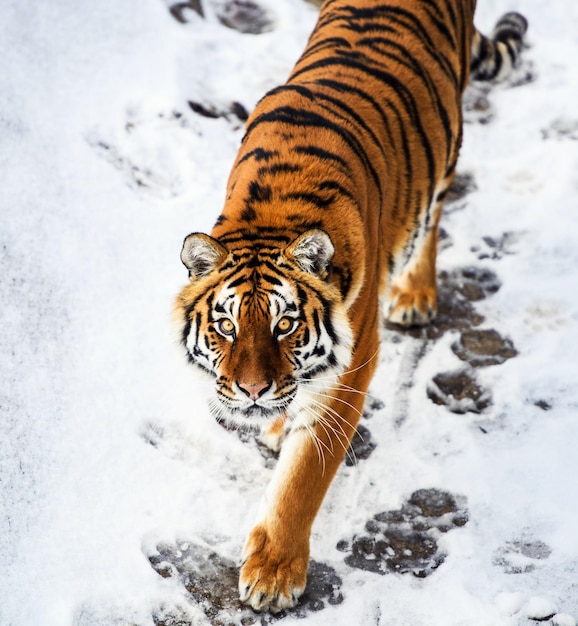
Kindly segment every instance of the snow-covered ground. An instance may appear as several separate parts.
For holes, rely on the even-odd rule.
[[[205,20],[186,10],[187,24],[178,23],[162,0],[124,0],[28,2],[5,0],[0,23],[0,201],[2,274],[0,280],[0,626],[152,626],[155,622],[209,624],[177,577],[162,578],[148,562],[159,545],[196,544],[215,551],[225,559],[237,560],[273,462],[212,421],[193,373],[176,347],[170,326],[171,301],[187,277],[178,257],[182,239],[191,230],[209,230],[222,204],[226,178],[243,131],[235,101],[250,110],[264,92],[285,79],[316,19],[315,7],[302,0],[259,0],[272,25],[264,34],[243,34],[218,22],[219,3],[207,3]],[[363,422],[376,446],[370,456],[340,470],[314,527],[311,558],[332,568],[340,579],[343,601],[307,615],[307,624],[422,626],[514,626],[554,614],[547,624],[573,626],[578,615],[578,195],[578,5],[572,0],[479,0],[477,24],[487,32],[504,10],[520,10],[530,22],[526,61],[533,63],[533,82],[491,91],[492,117],[488,124],[467,123],[459,171],[471,173],[478,188],[449,209],[442,225],[448,235],[438,263],[448,273],[470,265],[492,271],[502,284],[498,292],[474,304],[486,328],[512,340],[518,355],[500,364],[476,369],[477,382],[492,395],[492,404],[480,413],[458,414],[428,399],[432,378],[463,365],[451,348],[461,334],[453,329],[434,342],[387,331],[371,394],[383,403]],[[408,574],[377,574],[350,567],[336,546],[360,534],[374,514],[399,509],[417,489],[451,491],[468,510],[468,523],[436,537],[446,561],[425,579]],[[188,100],[218,113],[216,119],[193,112]]]

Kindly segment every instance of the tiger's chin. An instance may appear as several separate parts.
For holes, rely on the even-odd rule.
[[[281,418],[285,421],[287,414],[287,408],[291,401],[286,402],[283,406],[278,406],[270,407],[256,404],[246,407],[232,407],[222,402],[218,399],[214,399],[210,404],[211,412],[218,421],[233,429],[252,430],[262,430],[267,428]]]

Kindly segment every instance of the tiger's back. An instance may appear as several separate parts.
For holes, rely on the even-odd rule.
[[[397,5],[367,1],[351,4],[337,1],[324,3],[317,28],[286,84],[270,92],[258,105],[248,122],[246,135],[228,184],[227,205],[212,235],[220,239],[232,232],[258,232],[278,226],[282,210],[282,228],[289,236],[314,227],[325,229],[339,244],[333,263],[334,278],[345,300],[352,305],[362,284],[389,297],[395,280],[437,225],[436,208],[451,181],[461,139],[461,94],[468,75],[470,47],[463,43],[473,38],[472,8],[458,2],[438,8],[429,3],[417,2],[410,10]],[[435,292],[421,318],[406,321],[426,322],[435,310]]]
[[[478,34],[473,25],[474,2],[451,0],[326,0],[309,43],[285,84],[271,91],[260,101],[247,122],[246,133],[229,177],[225,206],[210,236],[193,234],[186,238],[181,257],[192,278],[176,300],[175,312],[190,361],[215,378],[217,414],[241,424],[270,424],[270,432],[288,432],[261,517],[246,542],[239,586],[241,599],[257,609],[280,610],[294,605],[305,586],[311,526],[328,487],[344,455],[362,411],[364,396],[376,365],[382,302],[389,320],[406,326],[427,323],[435,314],[437,297],[435,267],[438,225],[442,203],[453,176],[462,136],[461,96],[471,70],[476,78],[501,77],[516,61],[526,24],[519,14],[508,14],[499,22],[491,41]]]

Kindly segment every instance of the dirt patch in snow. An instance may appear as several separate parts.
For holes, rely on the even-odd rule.
[[[446,555],[440,548],[437,541],[441,534],[465,525],[468,520],[468,513],[464,498],[436,489],[422,489],[413,493],[400,509],[380,512],[366,523],[366,533],[356,535],[350,540],[342,541],[336,546],[340,551],[349,553],[344,559],[349,566],[380,574],[394,573],[409,573],[421,578],[428,576],[444,562]]]
[[[159,545],[154,553],[148,555],[151,565],[159,575],[165,578],[174,578],[186,589],[195,605],[201,609],[212,626],[246,626],[256,624],[263,625],[275,623],[287,616],[286,611],[273,615],[266,613],[257,613],[240,602],[238,596],[238,568],[233,561],[222,556],[206,545],[184,542],[177,545]],[[328,605],[340,604],[343,600],[341,589],[342,582],[333,568],[320,562],[310,561],[307,587],[297,606],[291,611],[291,615],[301,618],[306,618],[308,614],[322,610]],[[176,610],[158,612],[153,618],[156,626],[191,626],[198,621],[192,621],[183,612],[180,616]]]

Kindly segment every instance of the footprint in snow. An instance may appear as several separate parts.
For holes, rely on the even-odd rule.
[[[218,21],[223,25],[244,34],[260,34],[274,30],[274,21],[271,15],[262,7],[251,0],[205,0],[186,0],[182,2],[170,3],[168,7],[171,14],[180,24],[185,24],[193,20],[196,14],[202,18],[215,15]],[[211,7],[206,11],[205,6]]]
[[[508,230],[497,237],[486,236],[482,237],[482,241],[479,245],[472,246],[471,251],[478,254],[478,260],[500,260],[507,255],[511,255],[516,253],[516,245],[520,238],[520,234]]]
[[[438,373],[429,383],[427,387],[427,396],[436,404],[446,406],[452,413],[463,414],[468,412],[479,413],[491,405],[492,401],[490,392],[481,386],[477,381],[474,373],[468,367],[457,371]]]
[[[540,561],[546,560],[550,555],[552,551],[550,547],[545,543],[539,540],[514,540],[507,543],[494,552],[492,561],[493,565],[502,568],[506,574],[520,574],[530,572],[534,570],[540,565]]]
[[[216,105],[193,101],[188,101],[188,109],[167,111],[150,110],[146,107],[138,105],[128,109],[125,114],[123,123],[111,128],[100,127],[92,130],[87,136],[87,141],[97,155],[117,169],[130,188],[145,197],[156,199],[174,199],[196,193],[195,180],[207,177],[211,172],[198,170],[204,166],[198,162],[197,155],[210,149],[209,137],[215,132],[220,132],[210,118],[228,123],[232,132],[241,129],[249,114],[242,104],[235,102],[224,105]],[[207,165],[213,161],[207,158]]]
[[[471,81],[468,85],[464,93],[462,100],[462,105],[465,123],[469,123],[488,124],[495,118],[495,109],[490,99],[491,92],[497,89],[505,89],[519,87],[535,81],[538,78],[533,64],[530,60],[523,57],[519,65],[511,71],[507,78],[498,84],[484,81]]]
[[[162,577],[176,579],[186,590],[195,607],[201,609],[213,626],[223,626],[224,624],[265,625],[273,623],[285,617],[288,613],[282,612],[276,615],[256,613],[238,600],[238,568],[232,560],[222,556],[209,546],[188,542],[181,542],[176,545],[159,545],[155,551],[147,555],[153,569]],[[308,583],[306,589],[297,606],[291,610],[291,616],[305,619],[309,613],[322,611],[328,605],[340,604],[343,600],[341,589],[342,580],[330,566],[311,560],[309,568]],[[199,622],[187,618],[176,609],[170,610],[165,608],[158,611],[153,617],[155,626],[190,626]]]
[[[408,500],[400,509],[378,513],[366,523],[366,534],[355,535],[351,540],[345,540],[338,543],[337,549],[348,554],[344,560],[349,566],[380,574],[395,573],[404,574],[409,573],[421,578],[428,576],[443,563],[447,555],[440,551],[437,540],[441,534],[465,525],[468,520],[468,512],[465,503],[465,498],[437,489],[422,489],[413,493]]]
[[[578,120],[565,117],[558,117],[546,128],[542,130],[542,135],[543,139],[571,140],[578,141]]]

